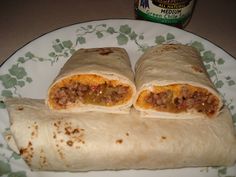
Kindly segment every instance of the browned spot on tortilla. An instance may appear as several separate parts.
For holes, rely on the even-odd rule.
[[[167,139],[167,137],[163,136],[161,136],[162,141],[163,140]]]
[[[203,69],[198,66],[196,66],[192,65],[191,68],[196,72],[203,73]]]
[[[113,52],[110,48],[102,48],[99,50],[99,54],[102,55],[109,55],[110,53],[114,53]]]
[[[22,106],[18,106],[18,108],[17,108],[19,111],[24,110],[24,107]]]
[[[41,149],[40,152],[39,161],[40,159],[40,167],[43,168],[43,167],[48,165],[47,159],[45,153],[43,149]]]
[[[69,140],[66,142],[68,146],[73,146],[73,141]]]
[[[31,129],[31,137],[32,139],[38,137],[38,127],[37,122],[35,122],[30,126],[27,128]]]
[[[54,133],[53,138],[56,139],[56,134],[55,135]]]
[[[19,153],[20,151],[20,153],[27,163],[28,164],[30,164],[33,157],[34,151],[32,150],[34,150],[32,146],[32,142],[30,141],[29,141],[27,146],[24,148],[20,148]]]
[[[9,135],[7,135],[6,138],[9,142],[11,138],[11,136]]]
[[[79,133],[80,131],[78,128],[76,130],[75,128],[72,132],[72,134]]]
[[[85,143],[83,139],[84,135],[84,129],[77,127],[72,127],[69,123],[69,125],[65,123],[65,125],[66,125],[68,126],[64,128],[64,132],[66,136],[67,135],[70,141],[74,142],[74,143],[78,142],[76,143],[83,143],[83,144]]]
[[[96,49],[97,53],[98,51],[100,55],[110,55],[108,54],[113,53],[113,50],[111,48],[105,47],[104,48],[100,48]]]
[[[57,151],[58,153],[61,158],[61,159],[65,159],[63,152],[59,149]]]
[[[122,144],[123,142],[123,140],[121,139],[119,139],[117,140],[116,141],[117,144]]]
[[[163,48],[163,51],[173,51],[178,49],[180,47],[175,45],[169,44],[167,46],[166,44]]]
[[[129,136],[129,133],[127,131],[126,136]]]

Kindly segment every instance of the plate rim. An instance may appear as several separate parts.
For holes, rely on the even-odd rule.
[[[188,33],[195,36],[196,37],[202,38],[204,40],[209,42],[213,45],[220,49],[226,54],[230,56],[233,60],[231,61],[236,61],[236,59],[233,55],[228,52],[223,48],[217,44],[208,39],[207,38],[185,29],[181,29],[176,27],[160,23],[151,22],[151,21],[135,19],[125,18],[104,18],[106,19],[90,20],[81,22],[77,22],[73,23],[58,27],[43,33],[28,41],[19,47],[14,50],[11,54],[4,59],[3,60],[0,64],[0,68],[13,56],[19,51],[32,42],[33,42],[42,37],[59,30],[70,27],[76,25],[80,25],[80,24],[96,22],[103,21],[125,21],[123,20],[132,21],[139,21],[143,23],[148,23],[174,29],[179,31],[182,32]]]

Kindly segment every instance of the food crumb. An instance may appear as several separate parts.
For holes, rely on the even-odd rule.
[[[66,142],[68,146],[73,146],[73,141],[69,140]]]
[[[121,139],[119,139],[117,140],[116,141],[117,144],[122,144],[123,142],[123,140]]]
[[[25,108],[22,106],[18,106],[18,108],[17,109],[21,111],[22,110]]]
[[[164,140],[168,137],[162,136],[161,135],[161,139]]]

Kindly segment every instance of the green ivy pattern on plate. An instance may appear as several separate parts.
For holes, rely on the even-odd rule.
[[[106,24],[100,24],[96,25],[80,26],[75,32],[75,39],[73,43],[72,40],[62,40],[58,38],[53,41],[47,58],[35,55],[33,52],[29,51],[22,56],[18,57],[14,64],[10,67],[6,73],[0,75],[0,82],[4,88],[1,91],[1,100],[5,97],[20,96],[19,88],[23,88],[26,84],[30,84],[34,82],[34,78],[31,77],[24,66],[28,61],[43,62],[52,66],[53,67],[56,62],[61,59],[67,59],[80,47],[87,43],[87,34],[93,34],[98,40],[102,40],[104,37],[113,36],[116,41],[118,46],[124,46],[131,42],[133,42],[137,47],[137,51],[143,52],[152,45],[145,44],[145,37],[144,33],[138,33],[128,24],[124,24],[117,27],[109,26]],[[192,41],[185,44],[195,47],[201,54],[204,63],[210,77],[217,89],[221,90],[224,86],[232,87],[236,85],[235,81],[229,75],[225,76],[219,67],[225,64],[225,58],[218,58],[212,51],[206,50],[204,44],[198,41]],[[4,142],[0,142],[0,176],[15,177],[27,177],[26,171],[14,171],[10,162],[21,160],[23,159],[17,154],[9,149],[7,145]],[[153,45],[157,45],[167,43],[178,42],[174,34],[168,32],[164,34],[157,34],[153,39]],[[199,170],[203,173],[207,172],[210,170],[216,170],[219,177],[236,177],[231,175],[227,175],[227,167],[210,167]],[[234,105],[235,100],[230,99],[228,100],[224,99],[225,103],[229,108],[233,115],[233,120],[236,124],[236,114]],[[4,101],[0,101],[0,108],[5,109]],[[5,131],[9,131],[7,127],[2,133],[2,137]],[[226,94],[221,92],[223,99]]]

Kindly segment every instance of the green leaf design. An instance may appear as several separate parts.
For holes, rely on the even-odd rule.
[[[231,80],[231,78],[232,77],[228,76],[224,78],[227,80]]]
[[[202,57],[204,62],[209,63],[210,62],[214,62],[215,60],[215,54],[210,51],[207,51],[203,53],[203,57]]]
[[[4,97],[12,97],[13,95],[12,91],[10,90],[2,90],[1,95]]]
[[[228,108],[231,110],[233,110],[235,108],[234,105],[232,105]]]
[[[144,35],[142,33],[140,36],[139,34],[139,39],[142,40],[144,39]]]
[[[56,39],[55,41],[56,43],[60,43],[60,39]]]
[[[210,64],[206,64],[205,67],[207,70],[211,68],[211,65]]]
[[[30,59],[32,59],[34,56],[35,55],[30,52],[28,52],[25,54],[25,58],[26,57]]]
[[[195,48],[200,52],[205,50],[203,44],[201,42],[195,41],[190,45]]]
[[[209,77],[212,77],[216,75],[216,74],[215,70],[210,70],[209,72],[208,70]]]
[[[99,31],[97,31],[96,34],[97,38],[102,38],[103,37],[103,33]]]
[[[13,151],[12,156],[15,160],[21,159],[21,156],[15,152],[14,153]]]
[[[72,54],[77,50],[74,49],[70,49],[70,54]]]
[[[26,80],[26,82],[31,83],[33,81],[31,77],[27,77]]]
[[[131,29],[127,24],[125,25],[121,25],[119,31],[122,33],[126,34],[130,34],[131,33]]]
[[[3,101],[0,101],[0,109],[5,109],[6,107],[6,106]]]
[[[63,56],[66,57],[68,57],[70,55],[66,52],[64,52]]]
[[[69,48],[70,49],[73,45],[73,43],[69,40],[65,41],[63,41],[62,44],[65,48]]]
[[[26,172],[24,171],[18,171],[16,172],[12,172],[8,174],[8,177],[27,177]]]
[[[86,26],[90,29],[92,29],[92,25],[90,25]]]
[[[131,40],[135,40],[136,39],[138,35],[133,31],[133,32],[129,34],[129,36]]]
[[[25,63],[25,58],[23,57],[19,57],[17,61],[20,63]]]
[[[9,164],[1,160],[0,161],[0,176],[5,175],[3,174],[7,174],[11,172],[11,168]]]
[[[156,44],[163,44],[161,43],[165,42],[165,38],[162,36],[156,36],[155,41]]]
[[[233,122],[236,122],[236,113],[232,115]]]
[[[223,81],[220,80],[215,83],[216,88],[222,88],[223,84],[224,85]]]
[[[18,85],[21,87],[24,87],[25,86],[25,82],[23,81],[18,81],[17,84]]]
[[[49,55],[51,57],[55,57],[56,56],[55,52],[50,52]]]
[[[6,89],[14,87],[17,83],[17,80],[9,75],[10,74],[3,74],[5,75],[0,75],[0,80],[1,80],[3,85]]]
[[[221,65],[225,63],[224,59],[220,58],[217,60],[217,64]]]
[[[13,66],[9,69],[9,73],[14,76],[18,79],[22,79],[23,77],[27,75],[27,74],[24,68],[23,67],[19,67],[16,63],[15,65],[11,65]]]
[[[58,43],[60,44],[56,44],[52,46],[55,51],[55,52],[60,53],[62,52],[64,48],[62,44]]]
[[[228,83],[229,86],[231,86],[235,85],[235,81],[233,80],[229,80]]]
[[[128,36],[127,38],[124,34],[120,34],[116,37],[119,45],[123,45],[127,44],[128,40]]]
[[[111,34],[115,33],[115,31],[113,27],[108,27],[107,31],[110,35]]]
[[[77,37],[76,42],[76,44],[80,43],[78,44],[82,44],[86,43],[86,39],[84,37],[81,36]]]
[[[171,40],[175,39],[175,36],[173,34],[169,33],[167,33],[166,38],[167,40]]]
[[[227,171],[227,168],[225,166],[224,168],[218,169],[218,175],[225,175]]]

